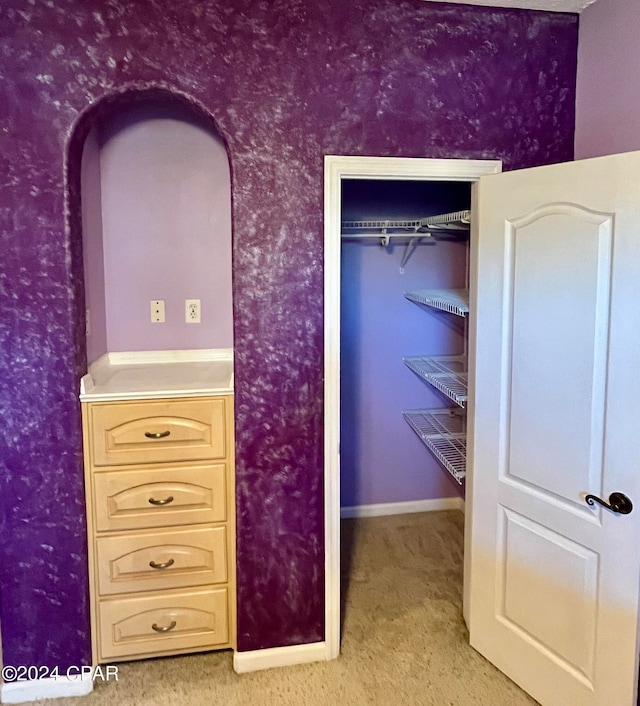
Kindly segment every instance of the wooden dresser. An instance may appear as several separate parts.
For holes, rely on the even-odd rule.
[[[188,366],[173,363],[158,367],[158,389],[117,394],[127,376],[138,381],[130,364],[116,386],[118,365],[112,365],[100,384],[86,385],[82,399],[93,659],[97,663],[235,647],[235,545],[233,395],[229,393],[231,384],[203,387],[189,381]],[[147,364],[140,372],[150,388],[153,372]]]

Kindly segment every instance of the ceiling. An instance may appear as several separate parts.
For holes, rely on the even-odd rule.
[[[487,6],[513,8],[541,10],[546,11],[572,13],[579,13],[596,0],[471,0],[434,0],[465,4],[482,5]]]

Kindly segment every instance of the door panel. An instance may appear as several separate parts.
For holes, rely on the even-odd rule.
[[[470,344],[469,445],[467,489],[470,599],[469,622],[471,644],[545,706],[631,706],[636,703],[638,647],[637,635],[640,561],[640,377],[635,371],[640,357],[640,323],[635,304],[640,298],[640,152],[482,177],[475,195],[477,222],[472,242]],[[627,516],[585,505],[587,493],[605,498],[619,490],[636,502],[639,508]]]
[[[507,385],[506,423],[510,426],[505,436],[508,447],[505,473],[584,508],[579,492],[586,487],[599,487],[604,412],[610,269],[612,240],[610,215],[593,213],[565,204],[532,212],[524,218],[507,224],[507,233],[505,273],[510,315],[505,336],[509,360],[505,369],[510,379]],[[549,413],[571,405],[571,413],[565,416]],[[572,473],[563,472],[571,466]]]
[[[546,653],[551,660],[556,660],[568,671],[574,670],[589,682],[593,677],[593,664],[597,594],[597,569],[598,557],[596,553],[512,511],[501,508],[501,569],[503,574],[498,581],[498,616],[509,629],[536,644],[536,648]],[[552,577],[531,569],[540,565],[551,565],[557,568]]]

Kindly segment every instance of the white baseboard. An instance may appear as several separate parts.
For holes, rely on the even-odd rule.
[[[454,509],[464,511],[464,500],[458,497],[443,498],[391,503],[374,504],[348,507],[341,507],[340,514],[340,518],[361,518],[400,514],[449,510]]]
[[[93,690],[93,681],[89,679],[82,679],[79,674],[77,679],[47,678],[26,681],[2,683],[0,689],[0,703],[5,704],[15,704],[43,699],[78,696],[85,696]]]
[[[273,648],[244,652],[235,652],[233,660],[234,671],[238,673],[244,673],[278,667],[288,666],[328,660],[330,655],[326,641],[307,644]]]

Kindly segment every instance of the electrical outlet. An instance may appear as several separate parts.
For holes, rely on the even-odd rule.
[[[165,304],[164,300],[151,300],[150,304],[151,314],[151,323],[165,323]]]
[[[186,299],[185,302],[185,319],[186,323],[201,323],[201,303],[199,299]]]

